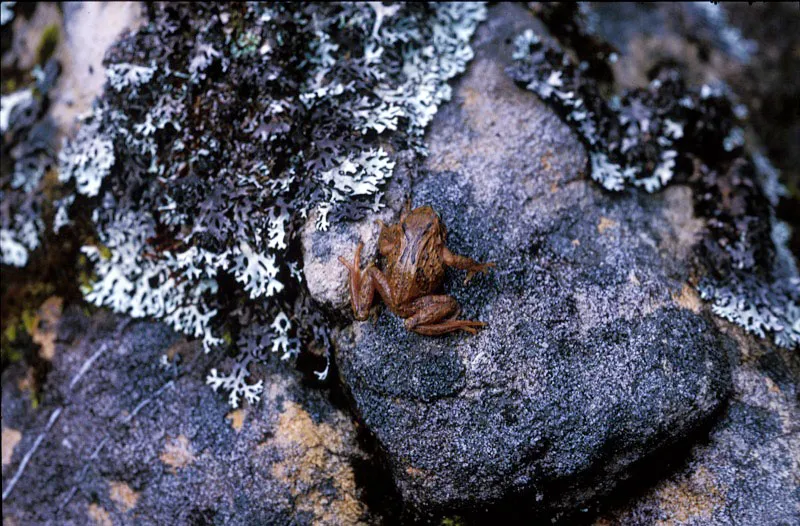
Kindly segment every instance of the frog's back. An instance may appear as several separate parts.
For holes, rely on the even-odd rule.
[[[433,242],[430,238],[420,239],[411,239],[405,238],[399,256],[393,264],[389,264],[386,270],[387,279],[393,288],[394,299],[397,304],[403,304],[422,296],[432,294],[441,285],[444,275],[444,266],[441,253],[441,246]]]

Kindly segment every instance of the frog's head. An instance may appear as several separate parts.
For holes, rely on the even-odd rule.
[[[446,235],[446,229],[439,216],[432,207],[425,205],[417,208],[409,212],[401,221],[401,227],[406,236],[418,240],[423,246],[427,241],[438,242],[444,242]]]
[[[388,226],[379,221],[382,227],[379,239],[379,249],[382,255],[387,257],[398,256],[404,246],[415,246],[419,250],[429,247],[437,246],[443,243],[446,238],[447,231],[445,226],[441,221],[437,213],[429,206],[422,206],[410,211],[409,207],[401,214],[400,221],[392,226]]]

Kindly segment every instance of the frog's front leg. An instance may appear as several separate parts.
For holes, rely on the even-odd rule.
[[[476,272],[487,272],[488,268],[495,267],[495,263],[480,263],[468,257],[455,254],[450,251],[447,247],[443,247],[442,252],[442,256],[444,263],[448,266],[462,270],[467,270],[468,272],[464,282],[465,284],[469,282]]]
[[[446,295],[430,295],[418,298],[404,305],[397,307],[396,312],[402,317],[407,318],[404,324],[407,330],[413,331],[426,336],[436,336],[459,330],[463,330],[472,334],[476,334],[477,328],[484,327],[485,323],[479,321],[461,320],[455,320],[460,311],[460,307],[454,298]]]
[[[363,248],[363,243],[358,243],[353,264],[348,263],[341,255],[338,259],[348,269],[350,281],[351,303],[355,318],[359,320],[366,320],[374,298],[374,293],[376,289],[388,307],[392,308],[393,302],[389,285],[384,275],[370,263],[365,270],[360,271],[360,255]]]

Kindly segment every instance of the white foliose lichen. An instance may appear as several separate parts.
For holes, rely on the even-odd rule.
[[[772,336],[776,345],[787,348],[800,348],[800,275],[795,258],[790,249],[791,227],[785,222],[778,220],[773,208],[768,216],[771,225],[770,240],[775,250],[769,280],[735,271],[723,281],[706,279],[699,284],[698,289],[703,299],[710,302],[714,313],[742,327],[749,332],[761,338]],[[785,195],[787,190],[779,181],[779,173],[762,153],[756,153],[753,157],[759,184],[771,205],[776,205],[780,196]]]
[[[579,89],[569,89],[575,85],[574,80],[567,81],[569,62],[565,55],[553,66],[543,54],[548,51],[556,54],[532,29],[524,31],[515,38],[512,56],[517,65],[512,71],[512,77],[541,98],[561,109],[567,122],[573,124],[588,148],[591,165],[591,177],[609,191],[621,191],[627,186],[640,187],[651,193],[661,190],[672,180],[678,154],[674,143],[684,137],[684,124],[676,119],[664,118],[660,127],[652,119],[652,110],[636,100],[623,104],[618,96],[612,97],[607,106],[607,111],[601,115],[596,114],[581,94]],[[644,135],[653,135],[652,143],[658,149],[658,161],[650,173],[643,171],[644,162],[618,161],[642,143]],[[606,127],[612,126],[621,132],[620,142],[607,143],[600,134],[604,118]],[[648,89],[655,94],[662,86],[660,80],[654,79]],[[734,136],[731,143],[732,147],[737,146]]]
[[[12,121],[12,113],[24,111],[34,102],[33,91],[30,87],[6,95],[0,96],[0,134],[5,133],[9,128]]]
[[[202,339],[206,352],[226,343],[237,346],[240,356],[229,373],[213,368],[206,381],[214,388],[228,391],[232,406],[258,401],[264,383],[250,380],[250,367],[272,352],[287,360],[299,354],[298,322],[285,295],[291,281],[302,283],[302,269],[288,253],[298,219],[316,207],[320,231],[347,214],[340,207],[357,201],[367,209],[379,209],[384,186],[392,174],[396,162],[380,139],[399,133],[415,152],[424,153],[421,136],[441,103],[451,96],[447,81],[463,70],[473,55],[468,42],[485,13],[484,4],[434,4],[427,7],[342,3],[326,19],[324,6],[247,3],[244,27],[238,34],[230,34],[221,14],[204,21],[194,38],[184,42],[183,63],[136,65],[130,59],[107,67],[107,98],[84,125],[77,137],[64,148],[61,158],[61,180],[74,183],[78,194],[104,198],[93,214],[100,244],[83,249],[95,266],[96,279],[85,292],[88,301],[137,317],[147,316],[163,320],[179,331]],[[249,78],[265,73],[258,81],[279,85],[286,80],[272,60],[290,42],[271,25],[307,15],[316,23],[299,29],[313,36],[303,50],[300,82],[287,89],[272,89],[279,97],[209,99],[215,84],[224,84],[232,71]],[[194,129],[206,116],[195,108],[210,99],[214,106],[258,104],[262,109],[233,132],[249,145],[280,146],[279,154],[248,156],[238,164],[219,162],[238,154],[218,131]],[[340,131],[327,139],[327,148],[315,143],[291,153],[294,140],[287,140],[294,114]],[[354,29],[363,51],[363,60],[339,42],[343,24]],[[168,20],[147,28],[168,40],[174,27]],[[240,320],[232,335],[222,314]],[[213,161],[225,167],[210,174],[205,166]],[[402,72],[385,65],[387,58],[396,64],[399,56]],[[140,196],[134,207],[129,202],[131,193]],[[309,190],[297,197],[298,184]]]
[[[531,30],[526,30],[515,39],[514,64],[508,71],[514,80],[553,105],[584,141],[589,151],[592,178],[608,190],[619,191],[629,186],[639,187],[648,192],[657,192],[673,180],[678,163],[691,159],[703,163],[706,154],[717,159],[727,157],[738,158],[741,166],[751,166],[746,156],[744,131],[737,120],[745,119],[748,112],[726,85],[719,83],[702,85],[699,89],[685,88],[678,71],[671,67],[660,70],[647,89],[629,90],[605,102],[594,80],[582,77],[585,68],[575,66],[563,51],[545,42]],[[756,269],[756,250],[748,233],[749,221],[764,221],[764,216],[732,220],[726,226],[717,220],[728,239],[719,244],[724,255],[710,265],[720,264],[719,272],[724,278],[706,279],[698,286],[702,297],[712,303],[712,311],[762,338],[772,334],[776,343],[786,347],[798,347],[800,331],[798,308],[800,301],[800,280],[794,260],[788,249],[789,227],[776,219],[774,209],[770,207],[771,240],[763,240],[764,253],[775,253],[771,261],[757,263],[771,267]],[[706,3],[704,10],[730,52],[745,61],[753,48],[727,25],[724,10]],[[763,155],[755,153],[751,159],[760,177],[759,184],[770,205],[774,207],[785,190],[779,183],[777,172]],[[705,140],[717,141],[716,158],[704,147],[700,152],[696,146]],[[704,120],[714,123],[710,128]]]
[[[63,184],[74,179],[78,193],[91,197],[97,196],[103,181],[109,174],[115,160],[114,145],[111,139],[101,132],[99,127],[102,117],[102,110],[98,108],[92,115],[87,116],[74,141],[66,141],[59,155],[59,179]]]
[[[152,78],[156,70],[155,66],[149,67],[125,63],[111,64],[106,70],[106,78],[109,86],[118,92],[128,88],[132,88],[131,95],[135,94],[137,86],[148,83]]]
[[[14,18],[14,13],[13,8],[17,2],[15,1],[4,1],[0,3],[0,26],[6,25],[8,23],[12,22]]]

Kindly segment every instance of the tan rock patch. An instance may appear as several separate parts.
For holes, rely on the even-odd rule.
[[[688,284],[683,284],[681,290],[672,294],[672,298],[677,304],[683,308],[688,309],[695,313],[699,313],[702,307],[702,302],[696,290]]]
[[[612,228],[616,228],[619,224],[618,222],[606,217],[601,217],[599,222],[597,226],[598,233],[602,235],[608,230]]]
[[[241,409],[236,409],[227,414],[225,418],[230,421],[231,426],[236,432],[240,431],[243,426],[244,420],[247,414],[245,410]]]
[[[170,346],[165,353],[169,361],[173,362],[177,354],[184,360],[193,355],[198,351],[199,347],[195,342],[188,342],[184,340],[181,340]]]
[[[32,336],[33,341],[40,345],[39,355],[43,358],[51,362],[55,354],[55,344],[58,322],[61,316],[63,307],[63,299],[56,296],[52,296],[46,300],[40,307],[37,312],[37,321]]]
[[[410,476],[417,478],[424,476],[425,472],[424,471],[419,469],[412,466],[410,466],[406,469],[406,473]]]
[[[2,466],[4,467],[10,463],[13,455],[14,450],[21,439],[22,435],[20,431],[11,428],[3,427],[2,430]]]
[[[670,481],[661,485],[656,491],[655,496],[661,510],[667,513],[667,518],[656,522],[659,526],[682,524],[690,520],[702,521],[710,519],[714,509],[724,504],[724,491],[718,486],[714,477],[706,468],[701,467],[687,478],[678,482]]]
[[[668,222],[673,235],[663,237],[659,245],[660,249],[667,253],[671,257],[680,260],[687,260],[693,252],[693,247],[701,237],[705,224],[704,220],[695,216],[692,192],[688,186],[682,185],[670,185],[664,190],[663,195],[665,206],[663,210],[664,218]]]
[[[94,524],[101,526],[113,526],[113,523],[110,517],[110,515],[106,510],[95,503],[91,503],[88,507],[88,515]]]
[[[313,513],[315,524],[347,525],[363,523],[364,509],[358,496],[354,475],[348,457],[350,435],[346,432],[350,425],[346,417],[337,412],[333,423],[315,423],[310,416],[298,403],[284,402],[271,445],[276,446],[284,456],[284,460],[275,464],[272,469],[272,475],[289,487],[299,511]],[[324,494],[318,487],[324,483],[333,485],[336,491],[335,498]]]
[[[548,150],[541,156],[540,161],[544,170],[548,171],[552,169],[552,165],[549,160],[554,156],[553,150]]]
[[[119,511],[126,512],[135,507],[139,497],[139,493],[135,492],[130,486],[123,482],[111,482],[109,496],[117,504]]]
[[[168,438],[164,450],[160,456],[160,460],[175,470],[186,467],[195,461],[195,457],[190,442],[183,434],[173,438]]]

